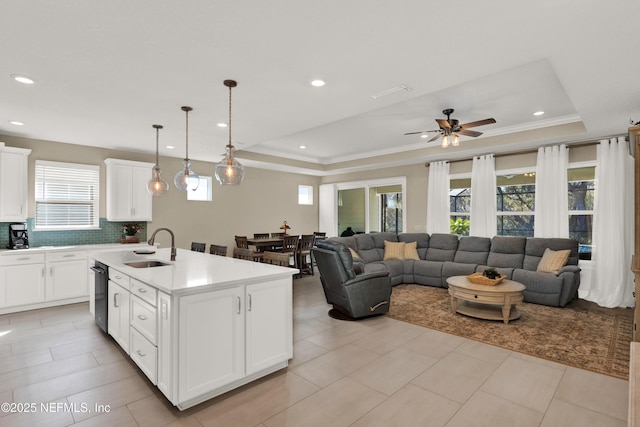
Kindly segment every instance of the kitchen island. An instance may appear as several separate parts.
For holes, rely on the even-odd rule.
[[[179,249],[175,261],[170,261],[170,249],[161,249],[152,254],[140,255],[133,251],[95,252],[93,258],[109,267],[108,302],[108,332],[172,404],[183,410],[285,367],[292,356],[292,277],[299,270]]]

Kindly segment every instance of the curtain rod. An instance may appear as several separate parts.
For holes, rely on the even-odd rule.
[[[601,140],[610,139],[620,137],[624,135],[617,135],[615,136],[605,137],[600,140],[596,141],[591,140],[579,141],[575,143],[565,144],[569,148],[574,148],[590,146],[599,144]],[[522,151],[515,151],[496,154],[495,153],[494,158],[504,157],[509,156],[520,154],[530,154],[538,152],[538,148],[545,147],[550,147],[554,145],[563,145],[561,144],[554,144],[550,145],[544,145],[535,149],[533,149]],[[474,155],[473,157],[466,158],[446,161],[450,164],[473,160]],[[429,167],[431,162],[426,162],[424,167]],[[628,136],[624,136],[625,139],[628,143],[629,139]]]

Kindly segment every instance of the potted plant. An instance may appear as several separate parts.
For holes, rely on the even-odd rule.
[[[142,226],[136,223],[130,223],[132,224],[127,224],[123,225],[123,239],[128,240],[135,240],[140,241],[138,240],[140,239],[135,236],[142,231]]]

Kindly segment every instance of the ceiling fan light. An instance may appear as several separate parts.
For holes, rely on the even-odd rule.
[[[460,142],[459,140],[459,136],[456,134],[454,134],[451,144],[451,146],[459,146]]]
[[[441,147],[443,148],[447,148],[449,145],[449,137],[450,136],[446,135],[442,137]]]

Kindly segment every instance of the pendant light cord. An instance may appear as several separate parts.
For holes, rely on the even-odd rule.
[[[229,132],[229,140],[228,147],[230,151],[232,147],[232,138],[231,134],[232,130],[232,126],[231,122],[232,116],[232,88],[233,87],[229,86],[229,118],[228,122]]]
[[[189,122],[189,109],[187,109],[185,110],[186,116],[186,159],[188,160],[189,158],[188,154],[189,142],[188,134]]]
[[[156,127],[156,166],[159,166],[159,127]]]

